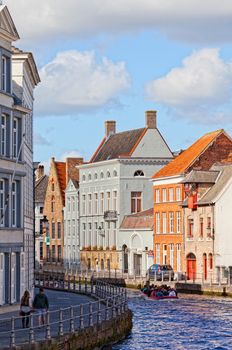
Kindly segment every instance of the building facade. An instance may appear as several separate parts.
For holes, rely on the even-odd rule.
[[[83,268],[101,270],[119,269],[122,264],[120,255],[124,247],[117,244],[117,237],[119,228],[125,215],[133,214],[151,208],[152,204],[152,184],[150,180],[152,174],[158,170],[172,159],[172,153],[157,128],[155,111],[148,111],[146,114],[146,125],[144,128],[116,133],[116,125],[114,121],[109,121],[105,123],[105,136],[88,164],[85,164],[79,167],[80,171],[79,194],[80,192],[80,241],[81,263]]]
[[[117,242],[117,250],[120,251],[119,247],[123,248],[120,255],[119,259],[121,264],[120,268],[124,273],[128,273],[137,276],[146,276],[146,271],[153,263],[154,258],[153,253],[153,233],[154,223],[153,212],[153,208],[134,214],[125,216],[123,220],[118,233]]]
[[[184,180],[187,174],[192,170],[209,170],[214,163],[222,161],[227,162],[231,152],[232,142],[230,137],[222,129],[214,132],[206,134],[157,173],[153,177],[154,209],[154,258],[156,263],[169,264],[173,267],[174,271],[182,273],[186,271],[185,255],[184,236],[184,232],[185,228],[183,220],[182,202],[186,196],[184,184]]]
[[[40,80],[32,54],[20,52],[22,56],[18,62],[19,50],[12,47],[12,42],[18,40],[19,36],[6,6],[0,6],[0,42],[1,76],[0,99],[1,118],[0,131],[0,241],[0,305],[18,302],[25,288],[33,294],[34,247],[34,239],[33,220],[34,216],[33,207],[33,182],[32,141],[33,95],[34,88]]]
[[[68,183],[67,187],[65,191],[65,197],[64,220],[64,233],[65,231],[64,238],[64,266],[66,269],[79,270],[80,268],[80,257],[79,228],[79,185],[77,180],[70,179]]]

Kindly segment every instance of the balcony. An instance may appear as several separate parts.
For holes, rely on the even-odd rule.
[[[107,210],[109,211],[105,211],[104,214],[104,220],[109,222],[110,221],[116,221],[118,220],[118,216],[117,211],[111,210]]]

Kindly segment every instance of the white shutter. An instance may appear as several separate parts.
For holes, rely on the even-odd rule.
[[[2,253],[0,253],[0,305],[3,305],[4,303],[4,287],[5,283],[4,278],[4,254]]]
[[[21,269],[20,284],[20,295],[22,296],[24,294],[25,288],[25,254],[23,253],[21,253],[21,264],[20,262]]]
[[[16,301],[16,257],[15,253],[12,253],[11,256],[11,303],[17,302]]]

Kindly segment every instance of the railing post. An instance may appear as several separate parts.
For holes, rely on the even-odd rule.
[[[87,293],[87,278],[85,276],[85,293]]]
[[[115,318],[116,318],[117,314],[116,316],[116,302],[115,297],[113,297],[112,302],[113,303],[112,310],[112,317]]]
[[[98,305],[97,320],[98,325],[100,322],[101,324],[101,303],[99,300]]]
[[[68,275],[68,289],[70,292],[70,275]]]
[[[93,306],[91,302],[89,304],[89,326],[93,326]]]
[[[47,340],[51,339],[51,335],[50,320],[50,313],[51,312],[47,311],[47,318],[46,333],[46,338]]]
[[[109,320],[109,301],[108,298],[106,302],[105,315],[105,319],[108,320]]]
[[[81,292],[81,276],[79,276],[79,292]]]
[[[94,281],[94,277],[92,275],[91,282],[91,294],[93,294],[93,287]]]
[[[63,313],[62,309],[60,309],[59,314],[59,335],[62,336],[63,336]]]
[[[73,290],[75,293],[76,289],[76,277],[74,274],[73,279]]]
[[[15,347],[15,317],[12,317],[11,320],[11,336],[10,343],[10,347],[13,348]]]
[[[33,344],[35,341],[34,334],[33,319],[33,315],[31,315],[30,318],[30,323],[29,338],[29,344]]]
[[[80,329],[84,329],[84,321],[83,310],[83,306],[81,303],[80,308]]]
[[[70,332],[73,333],[75,332],[74,323],[74,312],[73,307],[70,307]]]

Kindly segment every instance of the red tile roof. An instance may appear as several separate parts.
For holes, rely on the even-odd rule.
[[[216,138],[224,132],[225,131],[221,129],[216,131],[205,134],[204,136],[199,139],[187,149],[174,159],[168,164],[155,174],[154,173],[153,179],[156,179],[171,176],[179,175],[184,174],[187,170],[194,162],[209,146]]]
[[[65,197],[66,179],[66,163],[62,162],[59,162],[55,161],[54,164],[56,168],[58,180],[59,181],[60,189],[62,194],[63,202],[65,202]]]
[[[120,227],[120,229],[148,229],[153,230],[154,224],[154,220],[153,213],[154,209],[152,208],[138,213],[125,216]]]

